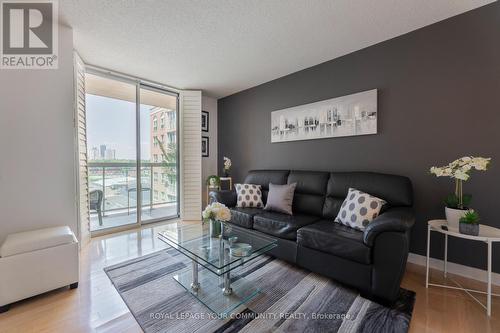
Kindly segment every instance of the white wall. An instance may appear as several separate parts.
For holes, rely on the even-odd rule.
[[[0,243],[4,240],[5,236],[10,233],[49,226],[68,225],[77,233],[77,217],[75,199],[74,138],[73,119],[74,109],[73,94],[73,37],[71,28],[60,26],[59,31],[59,70],[0,70]]]
[[[206,96],[202,96],[202,110],[209,112],[209,132],[201,132],[202,136],[209,136],[209,157],[202,157],[202,189],[203,187],[202,195],[203,209],[206,204],[206,196],[207,196],[205,183],[206,179],[209,175],[217,174],[217,153],[218,155],[217,146],[217,100],[214,98]]]

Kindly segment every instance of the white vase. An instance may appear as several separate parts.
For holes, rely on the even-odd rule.
[[[448,226],[454,228],[458,229],[459,227],[459,221],[461,217],[463,217],[468,210],[456,209],[445,207],[445,211],[446,219],[448,223]]]

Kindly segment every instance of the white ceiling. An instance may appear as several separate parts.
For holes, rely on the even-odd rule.
[[[59,0],[59,8],[63,22],[74,28],[75,47],[86,62],[92,64],[159,82],[181,89],[202,89],[205,93],[214,97],[222,97],[352,52],[492,2],[491,0],[197,0],[105,0]]]

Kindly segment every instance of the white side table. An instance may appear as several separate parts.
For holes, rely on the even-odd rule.
[[[500,242],[500,229],[484,225],[480,225],[479,236],[473,236],[459,233],[458,228],[449,227],[446,220],[432,220],[428,222],[427,247],[426,276],[426,289],[429,286],[443,287],[445,288],[463,290],[477,302],[486,309],[488,316],[491,316],[491,296],[500,296],[491,292],[492,256],[492,242]],[[444,276],[447,277],[447,263],[448,241],[448,236],[484,242],[487,244],[487,292],[465,288],[464,288],[456,282],[457,287],[432,283],[429,282],[429,271],[430,249],[430,239],[431,231],[435,231],[445,235],[444,270]],[[487,294],[487,304],[485,305],[473,295],[471,293]],[[448,230],[442,229],[442,225],[448,227]]]

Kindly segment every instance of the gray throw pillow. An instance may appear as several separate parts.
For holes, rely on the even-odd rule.
[[[292,210],[292,206],[294,194],[295,189],[297,184],[295,183],[284,185],[277,185],[270,183],[269,186],[269,191],[266,205],[264,209],[267,210],[279,212],[284,213],[289,215],[293,215]]]

